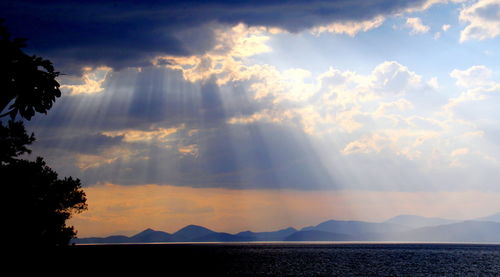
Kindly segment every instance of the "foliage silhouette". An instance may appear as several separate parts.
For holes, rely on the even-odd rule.
[[[76,232],[72,226],[67,226],[66,221],[75,213],[80,213],[87,209],[86,198],[79,179],[67,178],[59,179],[57,173],[48,167],[40,156],[34,162],[18,158],[24,154],[28,154],[32,151],[26,146],[35,141],[34,134],[28,135],[22,121],[14,121],[17,115],[29,121],[37,113],[45,113],[51,108],[57,97],[60,97],[59,84],[55,79],[60,73],[55,72],[51,62],[40,57],[27,55],[21,50],[25,45],[22,39],[11,39],[0,19],[0,118],[10,116],[6,126],[0,120],[0,178],[2,185],[4,203],[9,203],[11,208],[7,214],[7,219],[9,238],[16,244],[34,246],[59,246],[66,245],[76,236]]]
[[[4,192],[15,205],[12,221],[13,225],[8,228],[15,228],[15,236],[18,243],[33,246],[58,246],[67,245],[76,234],[74,228],[65,224],[66,220],[74,213],[79,213],[87,209],[85,194],[81,188],[81,182],[77,179],[70,178],[59,179],[57,173],[47,166],[42,158],[38,157],[35,162],[21,159],[12,161],[8,164],[0,166],[0,174],[3,180]]]
[[[57,97],[62,96],[59,88],[59,84],[55,79],[60,73],[55,71],[51,62],[40,57],[27,55],[20,49],[25,47],[25,39],[10,39],[10,35],[0,20],[0,63],[2,66],[0,68],[0,111],[4,111],[8,106],[8,111],[0,115],[0,117],[10,115],[11,119],[14,119],[18,113],[29,121],[36,112],[45,113],[51,108]]]
[[[0,164],[12,162],[16,157],[26,153],[31,153],[31,150],[25,146],[32,143],[35,139],[34,134],[28,135],[21,121],[16,122],[12,121],[8,121],[7,126],[0,124],[0,149],[2,150],[0,153]]]

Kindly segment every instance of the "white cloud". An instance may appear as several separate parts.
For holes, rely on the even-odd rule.
[[[366,154],[374,152],[379,152],[389,143],[391,139],[385,136],[377,135],[379,134],[374,134],[374,135],[350,142],[345,147],[342,151],[343,154],[346,155],[357,153],[362,153]]]
[[[407,20],[405,26],[406,27],[411,29],[410,35],[411,34],[418,34],[427,33],[430,29],[430,27],[426,25],[423,24],[420,18],[416,17],[411,17],[413,18],[407,18]]]
[[[171,69],[179,70],[183,73],[184,79],[193,82],[208,80],[214,76],[217,76],[217,83],[221,85],[231,81],[247,80],[268,70],[268,67],[256,66],[252,67],[244,66],[243,63],[246,58],[254,55],[272,51],[267,44],[270,34],[276,33],[264,27],[248,27],[244,24],[240,24],[229,28],[221,28],[215,31],[216,42],[214,48],[203,55],[183,56],[160,56],[153,58],[153,64],[160,66],[164,66]]]
[[[109,75],[113,70],[109,67],[102,66],[102,67],[93,68],[87,67],[83,68],[83,73],[81,78],[77,78],[76,82],[74,84],[70,84],[71,82],[70,78],[64,78],[63,82],[66,84],[61,85],[61,89],[65,89],[69,90],[71,95],[86,94],[93,94],[102,92],[104,89],[103,85]]]
[[[479,0],[473,4],[465,7],[461,10],[459,17],[461,21],[469,23],[461,33],[460,40],[462,42],[473,39],[481,40],[486,39],[493,38],[500,35],[500,0]]]
[[[375,112],[375,114],[382,115],[386,114],[390,112],[394,113],[394,111],[405,111],[413,109],[414,107],[412,103],[405,99],[398,99],[397,101],[391,102],[384,102],[380,104]]]
[[[462,155],[465,155],[469,153],[471,151],[467,148],[458,148],[460,149],[456,149],[451,152],[451,156],[454,157]]]
[[[450,76],[456,79],[456,84],[464,90],[456,97],[449,99],[447,104],[443,106],[444,112],[457,121],[467,122],[471,126],[476,125],[477,120],[467,121],[463,119],[459,119],[459,116],[456,113],[457,109],[464,110],[475,110],[473,118],[481,115],[484,116],[491,116],[491,110],[498,110],[497,107],[493,107],[497,101],[495,99],[499,97],[500,93],[500,83],[498,83],[493,79],[494,72],[486,66],[480,65],[476,65],[464,70],[460,70],[456,69],[451,72]],[[461,113],[460,118],[466,118],[471,116]],[[471,106],[472,102],[476,102]]]
[[[436,39],[436,40],[440,38],[443,34],[443,33],[448,31],[451,27],[451,25],[447,24],[445,24],[441,26],[442,33],[441,31],[436,32],[434,35],[434,39]]]
[[[439,83],[437,77],[432,77],[427,83],[427,85],[430,85],[428,86],[434,89],[438,89],[439,87]]]
[[[417,91],[429,86],[423,82],[421,77],[404,66],[394,61],[387,61],[375,67],[369,75],[364,75],[353,72],[330,68],[327,72],[319,75],[314,82],[306,83],[303,77],[310,76],[309,72],[298,70],[280,72],[276,70],[274,74],[254,81],[249,87],[256,92],[255,96],[257,100],[264,96],[273,103],[272,109],[266,109],[247,116],[233,117],[227,121],[231,124],[248,124],[258,122],[297,124],[307,133],[311,135],[316,135],[338,131],[350,133],[361,129],[372,120],[376,120],[392,126],[403,120],[391,114],[412,109],[412,105],[408,100],[398,99],[386,103],[382,102],[376,110],[363,110],[363,106],[368,104],[372,105],[385,98],[398,98],[410,92]],[[289,74],[296,77],[290,79]]]
[[[350,36],[355,36],[359,32],[363,31],[364,32],[377,28],[381,26],[385,20],[385,19],[382,15],[370,20],[360,21],[337,22],[326,25],[318,26],[314,27],[311,31],[316,34],[319,34],[325,32],[341,34],[346,34]]]
[[[428,9],[434,5],[439,4],[456,3],[460,3],[468,1],[469,0],[427,0],[419,5],[409,8],[404,11],[406,13],[410,13],[421,12]]]
[[[213,80],[220,86],[241,85],[261,107],[252,114],[238,115],[227,119],[227,124],[240,125],[265,123],[280,125],[300,130],[309,135],[311,139],[327,140],[335,137],[335,145],[328,149],[328,153],[342,153],[345,159],[356,159],[364,155],[369,159],[394,159],[390,162],[411,161],[419,168],[428,170],[437,168],[448,169],[459,164],[451,164],[453,150],[466,148],[470,141],[480,137],[471,135],[468,142],[449,140],[461,134],[478,134],[482,131],[468,121],[456,119],[452,113],[443,113],[438,110],[422,112],[416,99],[435,92],[440,86],[436,77],[424,80],[422,76],[396,61],[386,61],[376,65],[370,73],[362,74],[347,70],[332,68],[321,74],[315,75],[306,69],[292,68],[281,70],[271,65],[250,63],[248,57],[271,50],[268,45],[269,35],[266,30],[240,25],[231,31],[227,38],[222,37],[218,40],[221,46],[205,54],[187,57],[166,57],[170,62],[165,66],[182,71],[185,79],[191,82]],[[456,79],[459,86],[471,88],[487,84],[492,72],[484,67],[478,66],[465,70],[455,70],[450,75]],[[415,32],[428,32],[431,28],[423,25],[420,19],[414,18],[408,20]],[[184,147],[177,150],[182,154],[196,155],[196,147]],[[244,42],[247,37],[253,37],[253,43]],[[450,27],[442,27],[443,31]]]
[[[375,91],[385,94],[389,93],[394,94],[399,94],[404,93],[420,85],[421,83],[421,77],[408,69],[408,68],[394,61],[386,61],[375,68],[372,73],[372,86]]]
[[[455,69],[450,73],[450,76],[456,79],[456,84],[459,86],[469,88],[489,86],[493,84],[493,81],[491,80],[492,74],[492,70],[482,65],[477,65],[469,68],[465,70],[461,70]]]

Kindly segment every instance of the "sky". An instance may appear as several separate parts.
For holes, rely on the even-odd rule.
[[[26,52],[50,59],[62,74],[58,79],[63,95],[46,115],[37,115],[26,126],[37,138],[31,157],[42,156],[59,175],[79,178],[84,185],[89,210],[70,219],[81,237],[136,233],[147,228],[173,232],[189,224],[203,225],[219,232],[266,231],[289,227],[301,228],[331,219],[350,219],[378,222],[400,214],[409,214],[464,219],[486,216],[500,211],[500,7],[500,0],[395,0],[199,1],[42,1],[17,0],[0,2],[0,16],[14,37],[28,38]]]

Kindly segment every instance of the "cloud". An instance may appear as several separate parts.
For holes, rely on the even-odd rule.
[[[451,77],[456,79],[456,84],[462,91],[456,97],[448,99],[448,103],[443,106],[443,111],[447,113],[456,120],[462,120],[472,126],[476,126],[490,121],[492,116],[496,116],[496,104],[500,96],[500,83],[496,82],[494,77],[498,73],[483,65],[476,65],[464,70],[454,69],[450,74]]]
[[[410,17],[409,19],[408,17],[405,26],[406,27],[411,29],[411,30],[410,34],[414,35],[415,34],[420,34],[427,33],[430,29],[430,27],[423,24],[420,18],[416,17]]]
[[[267,28],[239,25],[212,30],[215,34],[213,48],[201,54],[182,56],[157,56],[154,61],[156,66],[135,70],[114,71],[106,77],[102,93],[69,95],[59,107],[55,106],[44,126],[63,133],[72,131],[96,133],[119,142],[92,153],[70,153],[58,171],[81,177],[86,183],[107,182],[134,185],[146,183],[195,187],[212,187],[238,189],[291,188],[307,190],[324,188],[333,190],[347,187],[402,190],[430,189],[439,181],[427,179],[430,170],[448,183],[454,183],[455,177],[448,173],[452,151],[466,146],[463,141],[449,142],[448,137],[480,131],[474,126],[457,121],[450,114],[440,115],[417,99],[433,98],[438,85],[436,77],[428,80],[397,61],[383,61],[366,74],[331,67],[323,73],[314,73],[301,68],[279,69],[272,65],[254,62],[253,56],[270,52],[270,32]],[[385,177],[372,182],[386,164],[398,169],[388,171]],[[453,74],[463,79],[472,74],[462,70]],[[458,187],[464,188],[468,183],[460,180]],[[428,109],[422,113],[422,104]]]
[[[165,129],[160,127],[145,131],[141,130],[132,130],[134,129],[127,130],[123,130],[102,132],[102,135],[113,138],[118,137],[122,138],[124,142],[145,142],[156,141],[160,143],[164,143],[169,141],[172,134],[178,133],[179,129],[184,129],[184,126],[180,126],[178,127],[174,127]]]
[[[422,5],[416,6],[417,7],[407,9],[407,12],[412,13],[416,12],[420,12],[424,10],[428,9],[434,5],[439,4],[458,3],[462,3],[467,1],[469,0],[426,0]]]
[[[82,78],[77,78],[69,76],[68,77],[64,76],[60,77],[62,85],[59,87],[63,90],[69,90],[70,94],[74,95],[83,94],[90,94],[99,93],[104,90],[104,84],[109,74],[111,74],[112,70],[110,67],[103,66],[96,68],[84,67],[82,70]],[[77,81],[77,84],[70,84],[73,82]],[[78,82],[83,82],[83,84],[78,84]]]
[[[384,144],[388,143],[390,139],[384,136],[378,135],[376,134],[370,137],[366,137],[359,140],[353,141],[346,145],[346,147],[341,152],[346,155],[356,153],[363,153],[365,154],[373,152],[380,152],[384,148]]]
[[[405,99],[399,99],[393,102],[386,102],[380,103],[380,104],[375,112],[375,114],[382,115],[384,115],[392,111],[401,111],[410,110],[414,108],[413,104],[407,100]]]
[[[427,83],[431,88],[435,89],[439,89],[439,83],[437,77],[432,77]]]
[[[324,33],[324,32],[340,34],[346,34],[350,36],[354,36],[361,31],[365,32],[377,28],[381,26],[386,19],[382,16],[378,16],[373,19],[359,22],[355,21],[332,23],[328,25],[317,26],[312,28],[311,32],[318,34]]]
[[[275,189],[290,188],[306,190],[323,189],[336,190],[348,187],[361,189],[396,190],[428,190],[436,186],[445,189],[466,187],[469,181],[458,179],[449,171],[452,150],[467,147],[464,141],[450,141],[462,134],[480,132],[478,128],[465,120],[460,122],[450,114],[440,114],[428,104],[436,99],[437,78],[426,79],[398,61],[383,61],[365,74],[333,67],[322,73],[316,73],[300,68],[281,69],[269,64],[255,63],[255,56],[271,52],[271,30],[267,27],[239,24],[232,26],[218,26],[211,29],[214,36],[212,47],[202,53],[185,55],[159,55],[152,59],[155,66],[139,69],[113,70],[99,86],[104,89],[101,93],[68,95],[49,115],[47,123],[33,122],[50,129],[53,134],[73,132],[97,134],[118,141],[89,154],[83,151],[65,156],[66,165],[58,168],[62,172],[78,173],[86,183],[108,182],[130,185],[149,183],[185,187],[210,187],[237,189]],[[455,71],[452,75],[466,82],[474,75],[472,70]],[[381,171],[387,172],[383,178],[377,178]],[[491,188],[491,182],[486,182],[481,186]],[[440,177],[430,180],[429,173]],[[61,153],[69,150],[60,146]]]
[[[360,100],[365,98],[376,97],[373,93],[390,94],[403,94],[413,90],[421,85],[421,77],[410,71],[404,66],[394,61],[387,61],[377,66],[370,76],[363,76],[348,72],[341,72],[333,69],[320,76],[318,82],[309,82],[304,80],[312,78],[310,71],[298,68],[293,68],[281,71],[270,65],[264,64],[248,64],[246,58],[263,52],[273,51],[267,46],[266,30],[261,28],[248,27],[240,24],[228,30],[227,34],[215,39],[222,42],[213,49],[202,55],[183,57],[165,56],[157,58],[154,64],[182,72],[184,79],[193,82],[213,80],[220,86],[230,83],[251,81],[249,89],[254,92],[256,99],[272,99],[273,104],[284,101],[295,102],[302,102],[311,97],[318,89],[318,85],[324,88],[328,86],[336,86],[339,90],[336,96],[338,102],[343,96]],[[357,87],[356,96],[339,93],[343,90],[352,90],[353,86]],[[254,43],[247,46],[249,39],[253,39]]]
[[[479,163],[484,164],[485,161],[488,161],[489,163],[498,164],[498,161],[493,157],[487,154],[483,153],[479,151],[473,151],[469,148],[462,148],[456,149],[451,152],[450,167],[461,168],[467,168],[471,164],[475,163]]]
[[[258,54],[270,52],[271,48],[266,44],[269,39],[269,34],[267,28],[253,27],[249,27],[243,24],[239,24],[230,28],[221,28],[215,30],[215,43],[212,49],[201,55],[185,56],[158,56],[153,61],[153,65],[162,66],[176,70],[180,70],[183,74],[184,79],[191,82],[204,81],[211,79],[213,76],[217,76],[217,84],[222,85],[230,81],[241,80],[247,80],[253,77],[259,71],[263,71],[260,66],[248,67],[242,66],[245,58]]]
[[[372,83],[372,88],[380,93],[386,94],[388,93],[401,94],[410,91],[415,88],[421,84],[421,77],[408,69],[408,68],[394,61],[386,61],[375,68],[372,73],[373,78]]]
[[[456,149],[451,152],[451,156],[454,157],[462,155],[465,155],[469,153],[471,151],[467,148],[458,148],[460,149]]]
[[[187,145],[183,146],[183,145],[178,146],[178,149],[176,150],[180,151],[178,152],[184,155],[191,155],[197,157],[199,152],[199,148],[197,144],[189,144],[191,145]]]
[[[306,145],[302,145],[304,134],[299,130],[289,130],[285,127],[267,126],[243,126],[225,123],[230,118],[252,114],[266,106],[253,99],[250,92],[241,89],[239,94],[223,86],[219,87],[208,79],[202,83],[186,81],[180,72],[160,67],[155,67],[137,71],[132,70],[115,72],[109,77],[104,91],[100,93],[71,95],[64,97],[43,120],[34,120],[29,123],[42,141],[52,136],[54,140],[50,147],[45,144],[35,145],[35,151],[52,161],[60,174],[78,177],[86,184],[106,181],[130,185],[146,183],[166,184],[197,187],[225,187],[234,189],[291,187],[309,189],[326,185],[335,186],[327,172],[319,166],[309,166],[315,163],[314,152]],[[104,142],[92,149],[93,140],[83,136],[79,139],[69,139],[85,133],[93,133]],[[286,73],[293,77],[302,73],[295,71]]]
[[[492,74],[493,74],[492,70],[482,65],[476,65],[464,70],[455,69],[449,74],[452,78],[456,79],[456,85],[467,88],[471,88],[489,86],[493,84],[492,78]]]
[[[308,190],[324,186],[335,186],[330,177],[323,169],[317,167],[314,153],[309,146],[302,144],[302,140],[293,139],[298,134],[282,127],[272,126],[266,128],[260,126],[261,131],[241,126],[234,126],[225,132],[220,129],[211,131],[205,130],[200,138],[182,143],[182,139],[174,141],[170,144],[175,147],[166,147],[154,144],[143,147],[126,147],[135,151],[131,157],[90,169],[84,172],[87,182],[108,181],[131,185],[144,183],[169,184],[180,186],[201,187],[216,187],[236,189],[265,188],[295,188]],[[115,168],[118,166],[128,168],[117,173]]]
[[[123,147],[109,147],[98,153],[94,154],[79,154],[75,155],[73,163],[82,171],[85,171],[90,169],[104,167],[118,162],[119,163],[125,162],[133,158],[137,159],[138,155],[137,151],[129,148]],[[139,159],[146,159],[147,161],[147,157],[143,157]]]
[[[353,179],[340,177],[334,174],[337,186],[348,184],[351,188],[359,185],[363,187],[370,178],[375,179],[382,164],[398,165],[398,174],[391,174],[378,183],[371,183],[372,187],[407,189],[412,190],[418,187],[428,189],[433,186],[446,187],[450,184],[461,184],[456,187],[468,186],[470,178],[459,180],[449,170],[457,167],[452,154],[455,149],[464,148],[480,139],[481,129],[470,120],[461,120],[450,114],[441,114],[439,104],[429,109],[427,101],[417,101],[422,98],[433,98],[440,86],[435,76],[426,81],[419,75],[400,63],[393,61],[386,61],[376,66],[370,73],[365,75],[332,68],[316,77],[310,76],[307,80],[302,78],[296,87],[301,87],[301,83],[308,83],[308,89],[302,98],[288,98],[288,101],[274,101],[282,98],[281,93],[287,93],[288,89],[274,90],[266,94],[266,98],[255,98],[255,100],[270,103],[266,108],[247,115],[230,117],[227,122],[231,125],[259,126],[265,124],[301,129],[305,133],[316,138],[320,141],[325,140],[325,146],[318,151],[331,158],[323,158],[336,167],[328,167],[329,172],[347,171],[353,174],[352,169],[340,164],[356,165],[356,172],[366,172],[365,176],[360,178],[359,184],[354,184]],[[482,163],[481,172],[488,172],[496,163],[484,155],[481,149],[474,152],[473,162],[467,162],[468,172]],[[473,68],[469,70],[457,71],[452,75],[461,79],[463,83],[471,82],[475,76]],[[277,71],[265,80],[265,85],[284,82],[283,72]],[[333,162],[331,156],[344,156],[344,161]],[[425,178],[430,171],[441,178]],[[254,78],[250,90],[262,81]],[[465,138],[451,142],[450,138],[459,138],[463,133]],[[479,83],[473,83],[470,87],[477,90]],[[478,72],[489,72],[484,68],[478,68]],[[490,187],[491,182],[485,180],[485,186]],[[400,183],[407,184],[403,188]]]
[[[383,107],[373,114],[372,112],[362,111],[362,106],[368,103],[372,103],[385,97],[394,98],[429,88],[422,80],[421,76],[411,71],[406,67],[394,61],[386,61],[376,66],[369,75],[363,75],[331,68],[326,72],[321,74],[312,81],[305,82],[305,77],[310,75],[303,72],[297,76],[289,78],[288,71],[280,72],[272,69],[273,74],[259,72],[263,77],[254,79],[249,89],[255,91],[255,100],[263,98],[271,103],[271,107],[256,112],[250,115],[231,117],[227,122],[231,124],[249,124],[257,122],[263,122],[287,124],[298,126],[311,135],[317,135],[335,130],[350,132],[356,131],[364,126],[363,120],[368,120],[375,115],[379,118],[387,119],[392,122],[399,119],[381,114]],[[412,104],[400,98],[392,104],[401,109],[410,108]]]
[[[80,69],[86,66],[94,68],[101,66],[107,66],[117,70],[128,67],[140,67],[150,65],[154,57],[169,55],[186,56],[203,53],[214,46],[215,29],[219,26],[232,26],[242,23],[252,27],[266,27],[270,31],[284,30],[290,32],[297,32],[318,27],[318,31],[333,31],[351,35],[377,27],[385,17],[410,11],[425,9],[436,3],[444,1],[419,0],[415,1],[389,0],[374,1],[354,0],[330,1],[324,0],[284,2],[280,1],[222,1],[218,0],[204,1],[104,1],[77,1],[79,0],[42,2],[27,0],[1,1],[0,8],[10,30],[14,35],[29,38],[30,51],[55,61],[57,67],[66,73],[78,73]]]
[[[460,37],[460,41],[463,42],[474,39],[481,40],[493,38],[500,35],[500,0],[480,0],[472,4],[464,7],[460,12],[460,20],[469,24],[461,32]]]

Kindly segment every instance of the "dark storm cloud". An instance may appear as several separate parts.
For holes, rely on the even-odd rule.
[[[28,38],[30,50],[51,59],[67,72],[74,72],[83,65],[91,66],[108,65],[117,69],[130,66],[141,66],[149,64],[151,58],[161,54],[183,55],[203,52],[213,46],[213,35],[209,24],[236,24],[241,22],[253,26],[279,27],[294,32],[318,25],[338,21],[371,19],[376,16],[397,13],[407,8],[421,6],[426,0],[407,1],[403,0],[316,0],[280,1],[276,0],[258,1],[193,1],[133,1],[129,0],[113,1],[84,1],[66,0],[54,1],[17,0],[0,2],[0,18],[5,18],[7,26],[14,35]]]

